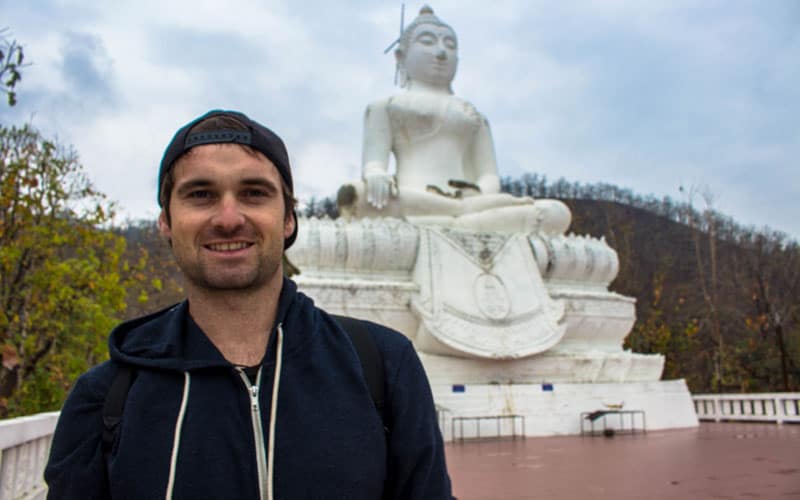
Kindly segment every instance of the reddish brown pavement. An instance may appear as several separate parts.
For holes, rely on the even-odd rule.
[[[800,425],[704,423],[699,428],[687,430],[651,431],[646,434],[587,437],[580,436],[470,441],[448,444],[446,449],[448,464],[455,494],[459,500],[584,499],[800,499]]]

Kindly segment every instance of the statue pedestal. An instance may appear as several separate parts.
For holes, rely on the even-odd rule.
[[[690,397],[683,381],[659,382],[665,357],[623,351],[623,341],[635,322],[634,299],[610,292],[607,287],[618,272],[617,254],[603,240],[571,235],[476,233],[439,227],[416,226],[396,218],[354,220],[302,219],[298,239],[286,255],[302,273],[294,278],[300,289],[325,310],[378,322],[400,331],[412,340],[426,369],[437,403],[454,415],[520,414],[529,417],[528,432],[537,436],[543,428],[559,434],[579,431],[579,412],[597,410],[595,398],[605,397],[611,402],[624,394],[629,401],[641,401],[642,409],[661,410],[658,394],[665,394],[684,405],[668,411],[675,417],[648,417],[648,427],[696,425]],[[507,387],[521,399],[540,392],[543,383],[572,389],[548,395],[576,420],[556,427],[536,425],[540,409],[521,402],[512,410],[494,407],[501,387]],[[476,399],[452,393],[453,386],[471,387],[483,394]]]
[[[698,421],[691,396],[683,379],[665,381],[609,383],[495,384],[468,384],[459,386],[456,392],[451,385],[432,384],[433,395],[440,412],[440,427],[446,442],[453,439],[454,416],[505,416],[518,415],[524,417],[526,436],[572,435],[581,433],[581,413],[607,409],[621,406],[622,410],[644,412],[644,422],[639,416],[633,424],[640,431],[644,423],[647,431],[680,428],[697,427]],[[480,421],[455,422],[456,438],[490,437],[498,435],[496,420],[487,419]],[[512,430],[510,421],[501,421],[500,435],[511,436]],[[616,416],[609,416],[608,427],[619,429],[620,423]],[[632,428],[629,415],[622,424],[628,428]],[[522,426],[517,423],[516,432],[520,432]]]

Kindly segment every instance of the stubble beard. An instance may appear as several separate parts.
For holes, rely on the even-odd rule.
[[[274,280],[275,275],[282,272],[282,248],[275,247],[258,254],[254,263],[242,263],[229,267],[214,264],[198,255],[193,258],[186,258],[175,252],[175,258],[178,266],[181,270],[185,279],[190,286],[210,292],[238,291],[242,292],[258,290],[266,286]]]
[[[188,282],[195,287],[208,291],[220,292],[225,291],[250,291],[260,289],[268,284],[279,269],[279,263],[269,263],[259,260],[256,265],[247,269],[212,269],[206,263],[200,262],[190,264],[177,262]]]

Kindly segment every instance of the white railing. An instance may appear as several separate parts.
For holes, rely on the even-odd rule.
[[[0,500],[35,500],[44,499],[46,495],[46,487],[42,477],[47,458],[52,437],[58,417],[58,411],[0,421]]]
[[[695,410],[699,420],[729,421],[758,421],[782,423],[786,422],[800,423],[800,393],[764,393],[762,394],[705,394],[693,395]]]

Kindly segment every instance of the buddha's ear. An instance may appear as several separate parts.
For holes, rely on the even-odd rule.
[[[401,62],[405,59],[405,54],[402,49],[398,48],[394,51],[394,54],[397,62]]]

